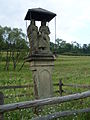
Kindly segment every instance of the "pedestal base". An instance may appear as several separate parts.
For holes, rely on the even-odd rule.
[[[54,64],[54,57],[51,55],[34,55],[32,56],[28,59],[30,63],[30,69],[32,70],[34,83],[34,90],[36,99],[40,99],[49,97],[53,96],[53,92],[52,77],[52,72]]]

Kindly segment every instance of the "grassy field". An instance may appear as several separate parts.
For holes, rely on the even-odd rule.
[[[53,83],[56,83],[62,78],[63,83],[84,84],[90,84],[90,57],[88,56],[60,56],[56,59],[55,64],[55,66],[53,72]],[[18,71],[22,63],[23,62],[18,63],[18,65],[15,71],[13,71],[12,63],[10,63],[10,67],[8,72],[3,69],[5,64],[6,63],[2,62],[0,64],[0,85],[20,85],[29,84],[33,83],[32,76],[32,74],[29,67],[29,63],[25,63],[25,64],[21,71]],[[66,110],[71,110],[85,108],[90,107],[90,98],[86,98],[86,99],[69,102],[58,105],[53,105],[49,107],[45,106],[46,107],[43,107],[42,111],[39,112],[39,116],[49,114],[55,112]],[[37,116],[33,113],[33,109],[29,109],[25,110],[22,110],[11,112],[5,114],[5,120],[30,120],[31,118]],[[29,93],[33,93],[33,89],[31,88],[25,88],[23,89],[6,90],[2,90],[5,96],[14,95],[25,93],[25,94]],[[86,114],[81,114],[68,117],[60,118],[60,120],[89,120],[90,118],[90,113],[84,113]],[[29,95],[31,96],[18,97],[6,98],[5,100],[5,104],[10,103],[16,102],[29,100],[33,100],[34,99],[33,95]],[[63,87],[64,90],[72,92],[82,92],[87,90],[89,89],[75,88],[67,87]],[[59,89],[56,87],[54,87],[54,90]],[[59,94],[55,94],[54,96],[59,96]],[[62,95],[66,95],[65,93]]]

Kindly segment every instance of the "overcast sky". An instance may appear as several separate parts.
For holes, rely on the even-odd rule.
[[[80,44],[84,44],[85,43],[89,44],[90,42],[90,0],[0,0],[0,25],[3,26],[8,26],[14,28],[12,27],[22,28],[25,33],[26,31],[26,24],[24,20],[26,14],[28,9],[42,7],[40,8],[46,9],[53,12],[57,14],[56,21],[56,34],[57,38],[63,39],[68,42],[75,41],[76,41]],[[49,24],[50,29],[51,33],[50,37],[52,42],[54,42],[55,38],[55,19],[53,19]]]

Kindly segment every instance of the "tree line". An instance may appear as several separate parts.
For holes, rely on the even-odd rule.
[[[0,61],[5,61],[6,65],[5,63],[5,69],[8,70],[9,68],[9,64],[11,60],[13,64],[13,68],[15,69],[18,62],[18,61],[22,59],[23,61],[23,58],[29,54],[29,42],[26,41],[26,36],[23,32],[22,29],[8,27],[6,26],[4,27],[0,26]],[[50,42],[50,48],[52,52],[56,54],[73,55],[90,55],[90,44],[83,44],[82,46],[78,43],[75,41],[74,41],[71,43],[67,43],[65,40],[57,38],[55,42],[56,43]]]
[[[71,43],[67,43],[65,40],[61,39],[57,38],[59,39],[56,39],[56,43],[54,44],[55,43],[50,43],[51,50],[56,53],[58,54],[71,55],[90,55],[90,44],[85,44],[81,45],[75,41],[74,41]]]
[[[22,29],[14,28],[6,27],[8,26],[4,27],[0,26],[0,51],[23,51],[21,50],[29,51],[29,44],[26,40],[26,36],[23,32]],[[83,44],[82,46],[78,43],[75,41],[74,41],[71,43],[67,43],[65,40],[57,38],[55,43],[51,42],[50,43],[50,48],[52,52],[56,52],[58,54],[67,54],[80,55],[84,54],[85,55],[89,55],[90,53],[90,44]]]

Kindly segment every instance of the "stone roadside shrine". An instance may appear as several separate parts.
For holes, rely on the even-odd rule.
[[[36,99],[40,99],[49,97],[53,96],[53,92],[52,77],[52,72],[54,65],[54,57],[50,50],[50,36],[49,38],[50,31],[48,26],[46,26],[46,23],[51,21],[56,15],[56,14],[41,8],[36,8],[34,9],[29,9],[25,17],[25,20],[30,20],[30,24],[27,29],[27,35],[29,39],[30,47],[30,53],[28,57],[27,56],[26,61],[30,62],[30,68],[32,72],[33,76],[34,86],[34,91],[35,97]],[[40,21],[41,23],[41,24],[40,28],[37,27],[35,23],[36,21]]]

